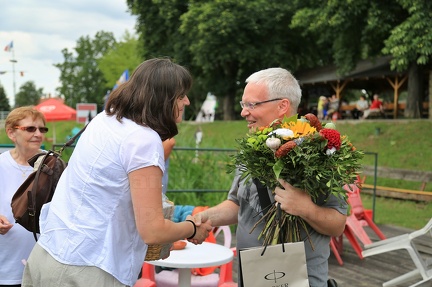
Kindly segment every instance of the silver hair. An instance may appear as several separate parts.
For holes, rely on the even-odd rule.
[[[300,86],[298,82],[292,74],[288,70],[281,68],[268,68],[254,73],[246,79],[246,83],[265,84],[268,88],[269,99],[284,98],[288,99],[291,104],[292,113],[296,113],[301,100],[301,96],[302,94]]]

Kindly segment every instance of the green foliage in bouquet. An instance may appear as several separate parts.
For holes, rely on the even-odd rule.
[[[238,140],[239,152],[232,157],[232,161],[228,166],[228,171],[233,172],[236,168],[240,169],[244,178],[256,178],[273,191],[279,184],[278,179],[283,179],[295,187],[299,188],[308,193],[316,204],[322,205],[331,193],[341,200],[345,200],[347,195],[343,185],[354,183],[361,167],[361,163],[364,153],[356,149],[346,136],[341,136],[332,123],[328,124],[323,128],[318,119],[313,114],[309,114],[297,120],[297,115],[283,120],[276,120],[268,126],[259,129]],[[295,242],[300,240],[299,229],[303,228],[307,231],[306,224],[301,218],[284,213],[279,217],[277,207],[273,205],[260,221],[265,220],[266,226],[261,235],[264,239],[264,244],[275,244],[281,241]]]

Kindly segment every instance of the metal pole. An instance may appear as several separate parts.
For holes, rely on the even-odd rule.
[[[197,163],[198,161],[198,156],[199,144],[201,143],[203,135],[203,133],[200,126],[198,128],[195,134],[195,140],[196,144],[195,149],[195,157],[193,161],[193,162]]]
[[[16,58],[15,60],[14,47],[11,48],[12,55],[12,59],[9,61],[12,62],[12,66],[13,80],[13,90],[14,104],[16,104],[16,90],[15,73],[15,63],[17,63],[17,62]]]

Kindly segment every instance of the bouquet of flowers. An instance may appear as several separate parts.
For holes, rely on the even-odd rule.
[[[323,127],[317,117],[312,114],[308,114],[298,119],[297,115],[292,117],[274,121],[268,126],[262,127],[243,138],[237,140],[239,147],[239,151],[228,166],[228,171],[232,173],[237,167],[241,171],[244,177],[256,179],[273,191],[279,184],[278,179],[283,179],[292,185],[303,190],[309,194],[314,202],[322,205],[331,193],[341,200],[346,200],[346,191],[342,188],[346,184],[354,184],[361,166],[360,161],[364,154],[353,146],[346,136],[341,136],[333,123],[328,123]],[[269,208],[267,212],[257,223],[265,220],[265,226],[260,235],[264,240],[264,245],[286,242],[296,242],[300,240],[300,227],[307,231],[306,222],[298,216],[294,216],[281,211],[275,204]]]

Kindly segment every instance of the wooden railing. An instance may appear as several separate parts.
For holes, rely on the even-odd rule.
[[[425,191],[427,184],[432,184],[432,171],[418,171],[394,168],[381,167],[377,167],[376,171],[374,166],[363,166],[363,175],[370,176],[375,176],[375,171],[378,178],[382,178],[397,179],[407,181],[419,182],[419,186],[418,190],[414,190],[382,186],[376,185],[376,194],[379,196],[389,197],[394,198],[407,199],[419,201],[432,201],[432,191]],[[374,188],[374,185],[363,184],[363,187],[368,188]],[[429,185],[427,189],[431,190]]]

